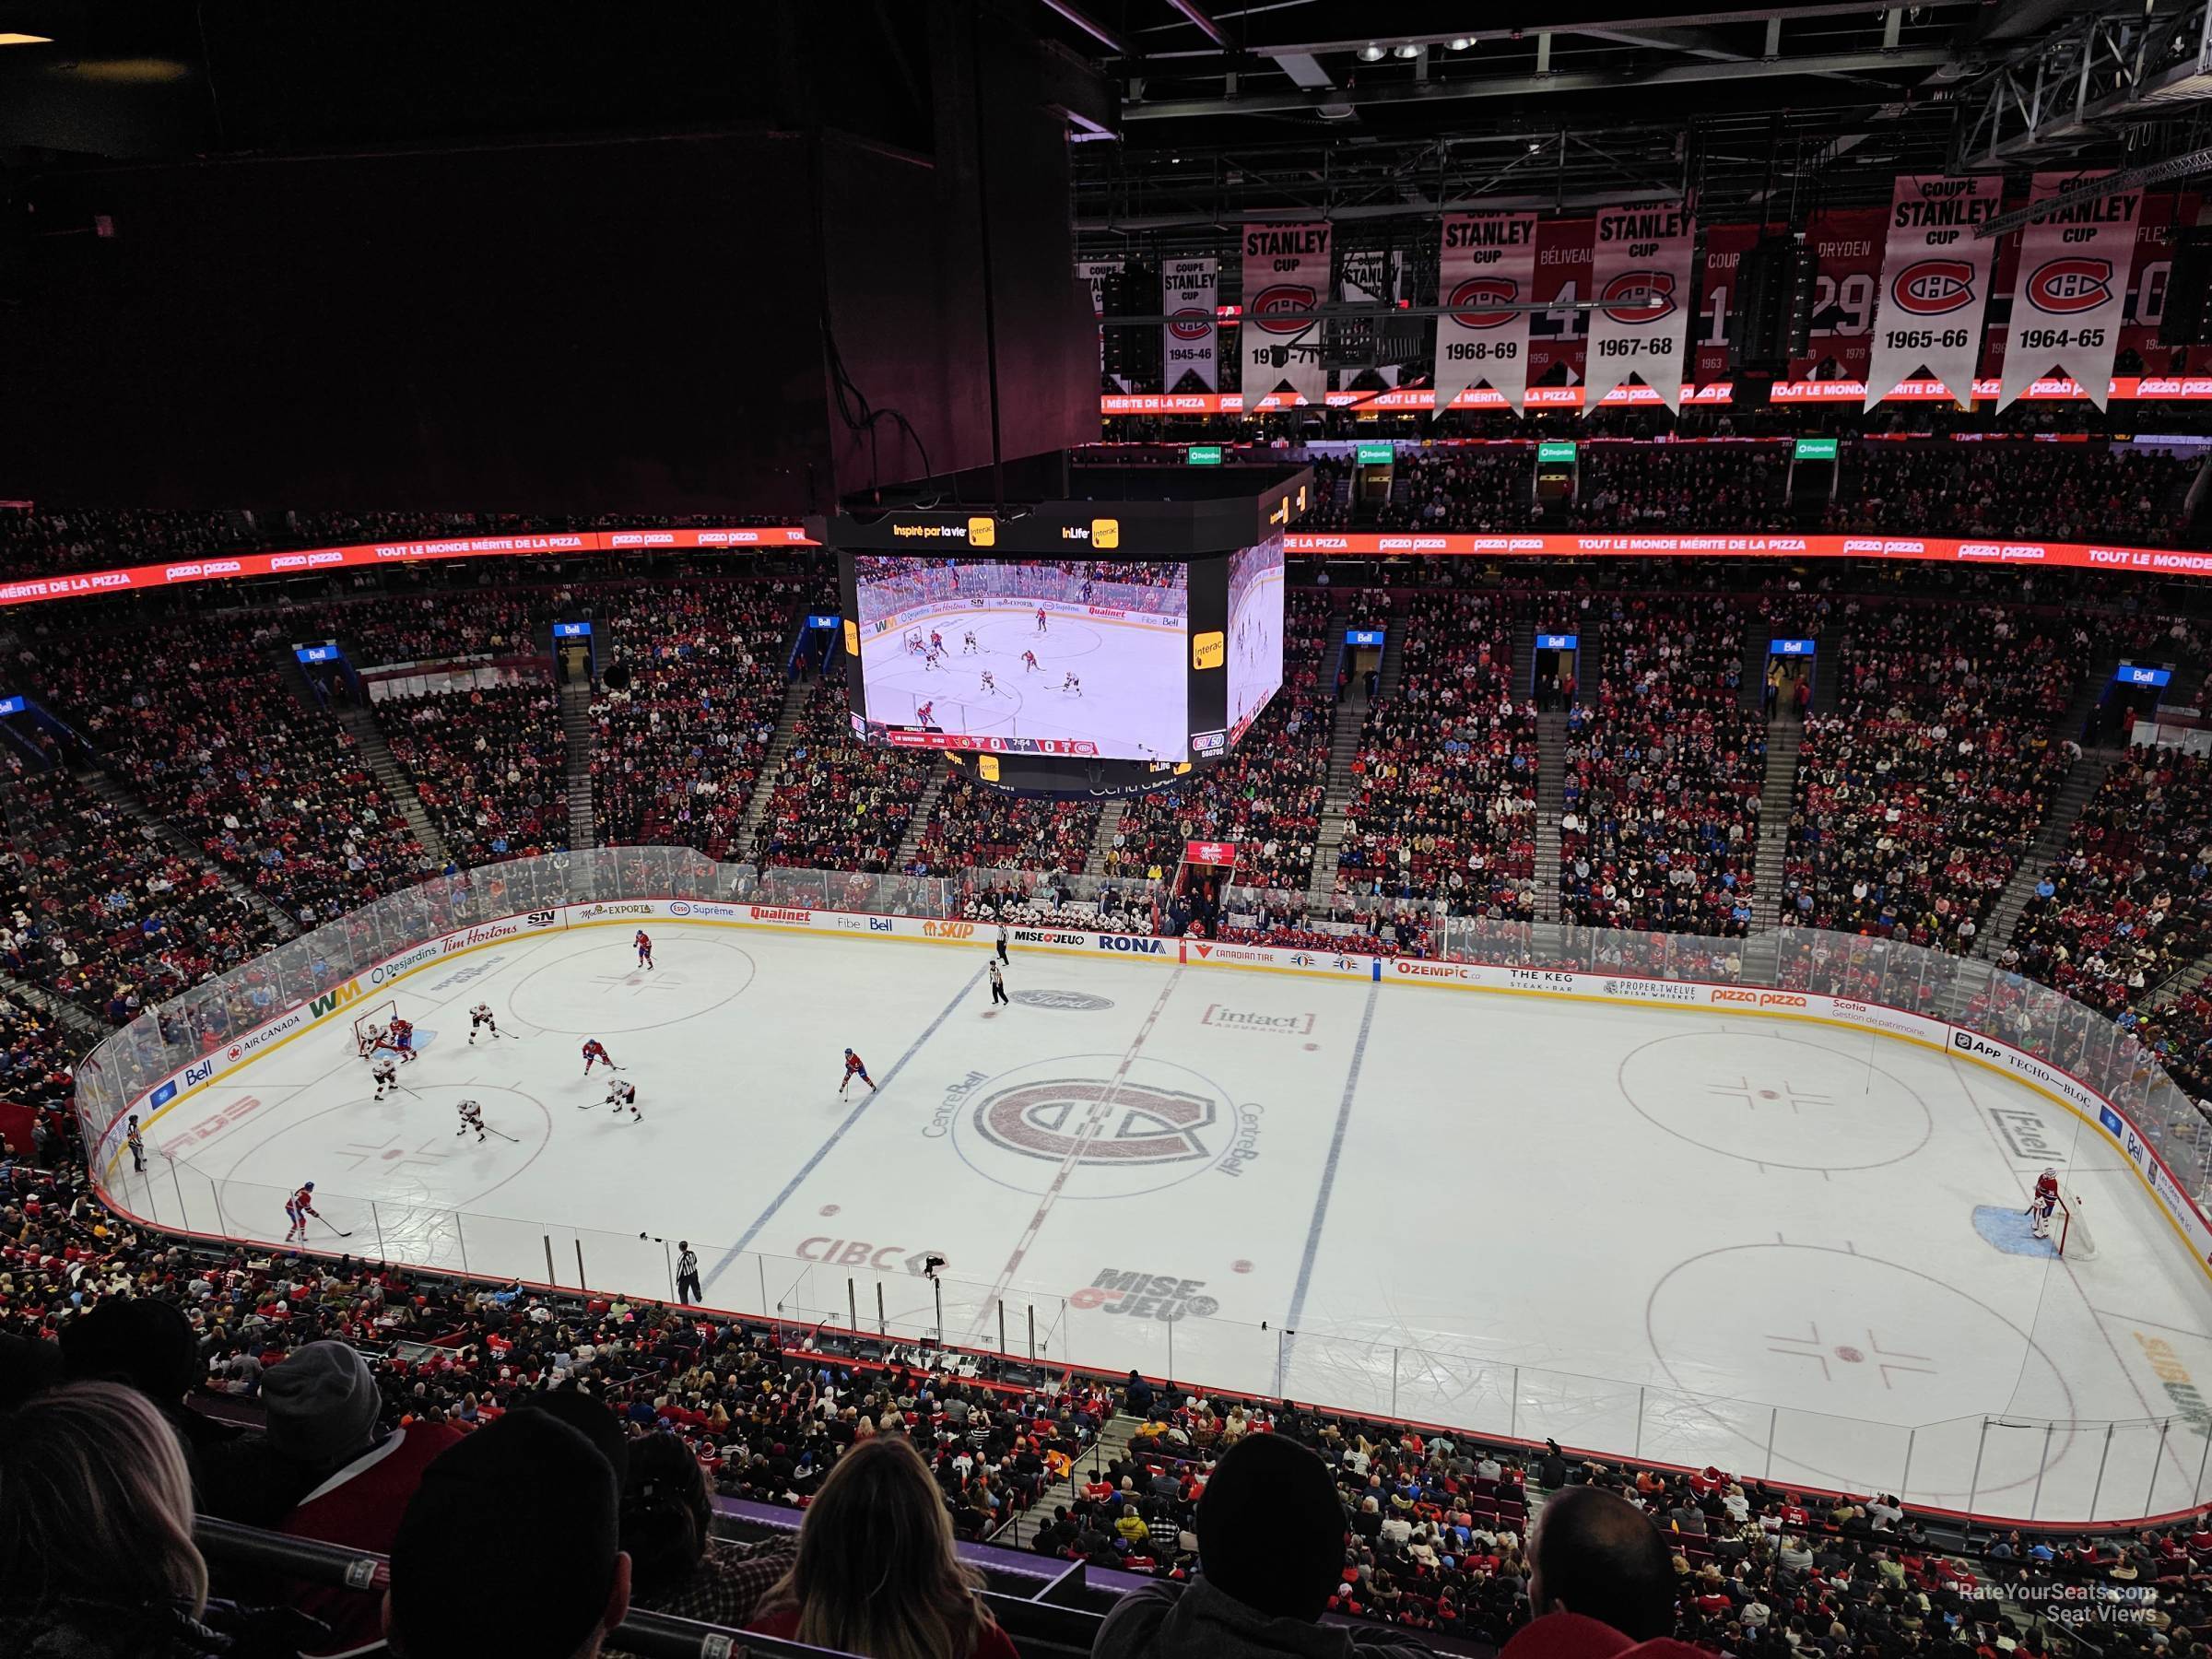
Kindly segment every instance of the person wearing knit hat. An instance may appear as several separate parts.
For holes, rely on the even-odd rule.
[[[494,1653],[511,1659],[591,1659],[629,1611],[630,1562],[619,1547],[618,1485],[608,1462],[582,1433],[546,1411],[516,1411],[466,1437],[428,1466],[407,1505],[391,1550],[391,1584],[383,1604],[383,1630],[397,1659],[478,1659]]]
[[[1301,1659],[1401,1659],[1432,1651],[1409,1631],[1382,1626],[1357,1628],[1320,1623],[1330,1594],[1344,1571],[1347,1516],[1327,1466],[1309,1449],[1277,1433],[1248,1436],[1222,1454],[1198,1503],[1195,1528],[1202,1575],[1184,1591],[1170,1584],[1147,1584],[1125,1595],[1109,1612],[1092,1649],[1092,1659],[1265,1659],[1273,1654]]]
[[[276,1451],[304,1465],[330,1465],[368,1449],[374,1440],[382,1406],[380,1390],[365,1358],[349,1344],[334,1339],[307,1343],[265,1373],[261,1392],[267,1416],[269,1443]]]

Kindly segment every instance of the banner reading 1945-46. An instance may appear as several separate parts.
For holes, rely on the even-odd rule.
[[[2007,406],[2047,372],[2070,377],[2100,409],[2105,406],[2125,310],[2142,193],[2133,190],[2100,196],[2053,210],[2023,229],[2002,369],[1999,409]],[[2030,200],[2039,203],[2104,174],[2046,172],[2034,175]]]
[[[1532,212],[1447,215],[1442,223],[1438,300],[1446,308],[1439,317],[1434,376],[1435,407],[1441,412],[1461,391],[1485,382],[1519,413],[1524,406],[1533,311],[1528,309],[1535,290],[1537,216]]]
[[[1314,312],[1329,299],[1332,272],[1332,227],[1322,222],[1300,224],[1250,224],[1243,229],[1241,260],[1243,317],[1240,335],[1245,409],[1256,409],[1259,397],[1287,385],[1311,405],[1324,403],[1328,377],[1323,357],[1323,326],[1319,320],[1286,314]]]
[[[1218,390],[1218,262],[1211,257],[1165,260],[1161,267],[1163,310],[1169,320],[1163,326],[1162,357],[1162,385],[1168,393]]]
[[[1597,302],[1588,333],[1583,413],[1594,412],[1606,394],[1635,374],[1673,410],[1678,410],[1683,382],[1695,233],[1694,220],[1683,206],[1601,210],[1595,218],[1591,296]]]
[[[1975,229],[2000,213],[2004,180],[1998,175],[1902,175],[1895,180],[1864,403],[1869,408],[1922,371],[1941,383],[1961,407],[1970,407],[1999,238],[1976,236]]]

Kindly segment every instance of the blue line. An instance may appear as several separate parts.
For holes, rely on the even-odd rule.
[[[775,1198],[750,1225],[736,1242],[727,1249],[702,1280],[702,1289],[712,1286],[801,1185],[822,1162],[866,1111],[888,1090],[897,1077],[979,983],[985,970],[980,968],[893,1065],[877,1089],[861,1098],[819,1148],[796,1171]]]
[[[1347,1077],[1288,1312],[1284,1320],[1285,1334],[1279,1346],[1274,1396],[1283,1398],[1290,1352],[1312,1277],[1346,1137],[1380,987],[1371,983]]]

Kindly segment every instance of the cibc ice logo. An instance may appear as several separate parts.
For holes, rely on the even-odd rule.
[[[1277,335],[1300,335],[1314,326],[1310,319],[1280,314],[1287,312],[1300,312],[1312,310],[1315,300],[1315,290],[1311,287],[1294,284],[1277,284],[1264,289],[1246,306],[1246,321],[1265,332]]]
[[[2048,261],[2032,274],[2025,286],[2030,300],[2039,311],[2054,314],[2071,314],[2097,309],[2112,298],[2112,262],[2085,255],[2068,255]]]
[[[1501,276],[1487,276],[1469,278],[1453,288],[1447,303],[1454,322],[1469,329],[1489,329],[1502,326],[1521,313],[1510,309],[1483,309],[1488,307],[1511,307],[1519,298],[1519,283]]]
[[[1606,313],[1617,323],[1627,324],[1644,324],[1657,322],[1672,314],[1676,309],[1674,276],[1668,272],[1653,270],[1637,270],[1621,273],[1609,280],[1599,298]]]
[[[1963,260],[1937,258],[1917,262],[1900,273],[1892,284],[1892,299],[1900,309],[1916,316],[1939,316],[1968,306],[1974,300],[1972,265]]]

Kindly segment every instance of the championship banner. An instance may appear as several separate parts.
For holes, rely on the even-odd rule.
[[[1166,392],[1216,391],[1218,387],[1218,261],[1210,257],[1171,260],[1162,263],[1162,310],[1171,320],[1164,325],[1162,347],[1162,381]]]
[[[1882,268],[1875,336],[1865,384],[1864,407],[1870,408],[1922,370],[1945,386],[1959,407],[1970,408],[1998,239],[1975,237],[1974,228],[1996,217],[2002,208],[2003,178],[1988,176],[1900,175],[1895,182]]]
[[[1585,413],[1594,409],[1606,394],[1635,373],[1671,410],[1678,413],[1684,373],[1695,236],[1694,221],[1685,207],[1677,206],[1602,210],[1595,216],[1592,276],[1594,300],[1585,369]]]
[[[2142,192],[2121,192],[2058,209],[2020,232],[2018,269],[2001,370],[2000,411],[2045,373],[2071,378],[2100,409],[2104,408],[2124,315]],[[2070,187],[2105,175],[2100,173],[2041,172],[2033,176],[2030,202],[2042,202]]]
[[[1287,385],[1306,402],[1318,406],[1324,402],[1327,378],[1323,358],[1323,327],[1319,320],[1284,319],[1277,313],[1317,311],[1330,297],[1332,227],[1325,223],[1247,225],[1242,237],[1242,325],[1239,335],[1245,407],[1255,409],[1259,397]]]
[[[1344,252],[1339,275],[1341,298],[1347,301],[1395,305],[1400,296],[1401,267],[1396,249],[1358,249]],[[1372,371],[1388,386],[1396,386],[1400,373],[1399,366],[1377,364]]]
[[[1077,262],[1077,275],[1088,284],[1095,319],[1102,319],[1105,311],[1104,278],[1123,274],[1125,263],[1121,260],[1090,260]],[[1102,323],[1098,330],[1099,341],[1100,383],[1102,392],[1125,392],[1130,389],[1120,376],[1108,376],[1105,368],[1105,340]]]
[[[1533,312],[1500,308],[1527,304],[1535,298],[1537,215],[1531,213],[1447,215],[1442,221],[1438,301],[1447,309],[1438,318],[1434,382],[1437,408],[1443,410],[1461,391],[1485,382],[1519,414],[1525,405]]]

